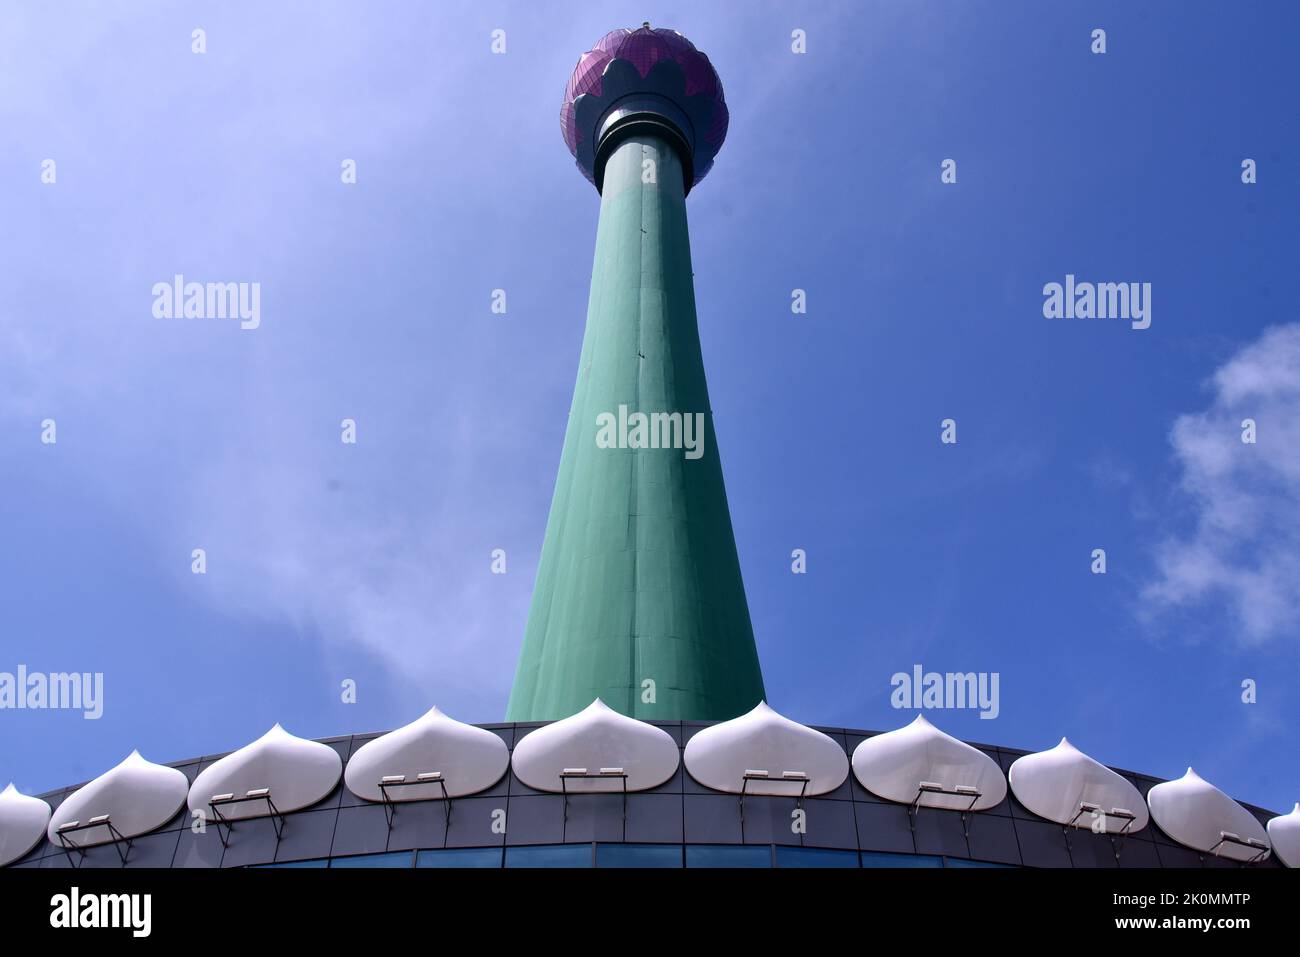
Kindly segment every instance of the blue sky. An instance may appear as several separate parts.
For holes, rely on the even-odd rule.
[[[1041,750],[1065,736],[1102,762],[1169,777],[1189,766],[1236,797],[1284,811],[1300,796],[1294,733],[1300,705],[1300,320],[1291,291],[1299,210],[1296,9],[1280,4],[797,3],[735,4],[250,3],[87,5],[21,2],[0,14],[0,671],[103,671],[104,717],[57,711],[0,711],[0,777],[31,793],[94,777],[136,748],[158,762],[235,749],[277,723],[308,737],[396,727],[434,704],[463,721],[501,720],[518,652],[568,412],[585,312],[599,199],[566,153],[556,121],[564,83],[578,56],[613,26],[675,26],[708,53],[723,79],[733,118],[714,170],[689,199],[700,328],[729,498],[770,703],[804,723],[890,730],[913,716],[889,706],[891,674],[924,669],[1000,673],[1001,713],[931,712],[935,724],[966,739]],[[259,281],[262,325],[153,318],[151,287],[179,272],[196,281]],[[1042,286],[1065,278],[1152,283],[1152,325],[1044,318]],[[940,420],[958,421],[957,445],[939,443]],[[1245,416],[1257,418],[1259,442],[1237,440]],[[339,442],[341,419],[357,420],[357,445]],[[793,288],[807,290],[808,315],[790,314]],[[193,548],[207,549],[208,574],[190,574]],[[490,574],[492,549],[507,550],[508,574]],[[807,575],[790,573],[793,548],[808,552]],[[1093,28],[1107,29],[1106,54],[1089,52]],[[507,315],[489,311],[494,288],[507,290]],[[1242,159],[1257,160],[1258,183],[1241,183]],[[1096,547],[1107,549],[1107,575],[1089,571]],[[358,183],[339,182],[345,158],[357,161]],[[207,30],[207,53],[191,53],[193,28]],[[807,54],[790,52],[794,28],[807,31]],[[945,158],[957,160],[957,183],[939,182]],[[357,703],[339,701],[344,678],[357,681]],[[57,444],[39,441],[45,418],[57,421]],[[1245,678],[1258,681],[1257,703],[1240,700]],[[506,54],[490,53],[495,28],[506,30]]]

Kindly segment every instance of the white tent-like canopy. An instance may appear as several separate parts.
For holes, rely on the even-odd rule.
[[[1192,849],[1239,861],[1262,859],[1268,855],[1270,846],[1265,828],[1249,811],[1201,777],[1190,766],[1182,778],[1152,786],[1147,798],[1152,817],[1163,831],[1174,840]]]
[[[51,843],[60,844],[60,836],[68,845],[85,847],[140,835],[160,827],[173,818],[184,805],[189,783],[184,773],[173,768],[149,762],[135,750],[116,766],[88,783],[64,800],[54,812],[48,824],[48,835]]]
[[[650,724],[618,713],[598,699],[579,713],[530,732],[515,747],[511,761],[516,775],[526,785],[540,791],[577,793],[622,791],[626,782],[626,791],[645,790],[660,785],[674,774],[679,764],[679,747],[667,732]]]
[[[1010,787],[1018,800],[1031,811],[1046,819],[1060,824],[1093,829],[1098,820],[1104,821],[1105,831],[1133,833],[1147,826],[1150,815],[1141,794],[1132,783],[1077,749],[1064,736],[1057,746],[1049,750],[1023,756],[1017,759],[1009,770]]]
[[[832,791],[847,779],[849,764],[845,750],[827,735],[786,718],[762,702],[746,715],[700,730],[688,741],[684,754],[685,767],[696,781],[718,791],[763,795],[817,795]]]
[[[26,855],[46,834],[46,827],[51,815],[50,805],[42,799],[22,794],[11,782],[0,794],[0,866],[4,866]]]
[[[200,772],[189,791],[188,807],[209,817],[213,815],[213,798],[219,798],[220,815],[228,820],[272,815],[271,803],[282,813],[307,807],[327,796],[338,782],[342,772],[342,760],[334,749],[325,744],[296,737],[277,724],[261,738],[220,759]]]
[[[926,807],[978,811],[995,807],[1006,796],[1007,782],[996,762],[981,751],[939,730],[921,714],[912,723],[902,728],[866,739],[855,749],[852,760],[853,771],[861,784],[874,794],[892,801]]]
[[[471,794],[490,788],[506,773],[511,757],[503,739],[490,731],[454,720],[435,707],[413,722],[365,743],[351,756],[345,771],[345,783],[353,793],[369,801],[391,801],[413,801],[444,797],[452,798]],[[381,783],[401,786],[381,788]]]
[[[1297,803],[1290,814],[1276,816],[1269,820],[1266,827],[1267,835],[1278,858],[1290,868],[1300,867],[1300,803]]]

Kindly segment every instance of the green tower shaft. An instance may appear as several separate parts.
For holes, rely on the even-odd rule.
[[[729,514],[698,336],[681,159],[664,137],[636,133],[612,148],[605,166],[588,313],[575,391],[523,646],[507,714],[510,721],[555,720],[576,713],[598,697],[617,711],[648,720],[723,720],[749,711],[765,694]],[[635,431],[636,413],[703,414],[698,449],[630,446],[661,443]],[[659,439],[671,429],[662,417],[654,421]],[[623,442],[622,418],[629,419],[626,447],[601,447]]]

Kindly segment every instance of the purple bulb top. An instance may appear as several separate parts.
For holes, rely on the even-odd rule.
[[[560,116],[562,134],[566,144],[588,179],[595,182],[589,158],[596,144],[590,142],[596,133],[581,122],[576,103],[580,96],[603,97],[607,67],[615,60],[627,61],[646,84],[644,90],[668,96],[689,113],[692,119],[701,121],[701,128],[691,130],[695,145],[694,182],[698,182],[707,172],[726,135],[729,117],[721,82],[708,57],[676,30],[642,27],[634,29],[617,29],[604,35],[591,50],[581,56],[566,86]],[[652,79],[651,71],[666,60],[675,64],[676,70],[660,68]],[[675,78],[666,88],[664,78],[676,72],[683,81],[679,87]],[[627,89],[619,88],[617,95],[624,95]]]

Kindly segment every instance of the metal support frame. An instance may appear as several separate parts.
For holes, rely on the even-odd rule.
[[[1078,820],[1085,813],[1096,813],[1124,820],[1125,824],[1118,831],[1111,831],[1107,827],[1106,833],[1111,843],[1113,855],[1118,863],[1122,851],[1124,838],[1128,836],[1129,829],[1136,819],[1136,814],[1121,808],[1113,808],[1108,812],[1103,811],[1099,805],[1088,802],[1080,802],[1079,808],[1069,822],[1062,826],[1064,841],[1068,854],[1073,852],[1071,830],[1079,828]]]
[[[66,835],[100,827],[106,827],[112,837],[112,841],[100,842],[100,844],[111,843],[119,855],[121,862],[125,866],[129,852],[133,845],[133,839],[125,837],[112,823],[108,815],[100,815],[82,824],[73,821],[71,826],[65,825],[55,830],[60,845],[72,863],[71,850],[79,851],[79,860],[85,861],[86,845],[78,844],[67,840]],[[73,868],[79,868],[79,864],[72,864]],[[127,850],[121,848],[124,842]]]
[[[762,781],[770,783],[798,783],[802,786],[796,796],[796,807],[802,809],[808,787],[811,782],[811,778],[806,772],[790,771],[782,772],[781,778],[774,778],[766,771],[749,769],[742,776],[742,787],[739,793],[739,805],[740,821],[743,835],[745,799],[749,781]],[[787,795],[765,795],[769,796],[789,796]]]
[[[220,812],[220,807],[254,801],[265,801],[268,807],[277,839],[277,844],[282,840],[285,819],[272,800],[269,789],[252,789],[242,797],[228,796],[214,796],[208,803],[216,819],[219,835],[225,848],[229,848],[229,839],[233,831],[233,825],[238,818],[227,818]],[[223,835],[221,828],[224,824],[226,830]]]
[[[388,788],[408,787],[435,784],[440,786],[442,793],[441,800],[445,802],[445,829],[449,831],[452,806],[452,801],[447,790],[445,781],[440,772],[424,772],[413,781],[404,780],[386,780],[382,778],[378,784],[380,790],[388,828],[391,831],[399,802],[394,801],[388,793]],[[426,800],[438,800],[439,798],[431,797]],[[437,777],[425,776],[437,774]]]
[[[571,779],[609,780],[617,778],[621,782],[622,805],[622,819],[623,839],[626,840],[627,809],[627,787],[628,775],[624,769],[620,768],[601,769],[595,772],[591,772],[584,768],[569,768],[561,770],[559,777],[564,798],[563,823],[567,827],[568,800],[571,793],[619,793],[617,792],[568,792],[567,787],[567,781]]]
[[[920,810],[922,797],[927,794],[936,794],[955,797],[970,798],[970,803],[965,809],[955,808],[935,808],[942,810],[959,810],[961,818],[964,837],[969,839],[970,822],[975,804],[983,793],[973,786],[959,785],[951,789],[937,783],[924,781],[919,783],[916,796],[910,804],[908,809],[910,830],[915,834],[915,823]]]
[[[1216,857],[1220,857],[1219,848],[1225,843],[1237,845],[1256,852],[1254,856],[1239,863],[1254,864],[1263,860],[1270,850],[1269,845],[1252,838],[1243,838],[1232,832],[1221,831],[1219,841],[1209,849],[1209,853],[1213,853]]]

